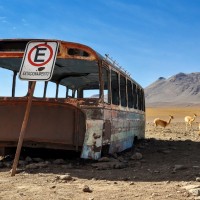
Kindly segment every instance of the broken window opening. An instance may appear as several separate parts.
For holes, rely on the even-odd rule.
[[[136,110],[137,108],[137,92],[136,91],[137,87],[135,83],[133,83],[133,105]]]
[[[18,42],[14,41],[4,41],[6,42],[2,42],[0,47],[0,51],[4,51],[8,52],[11,51],[20,52],[24,52],[27,42],[28,41],[22,41]]]
[[[65,98],[66,96],[66,87],[62,85],[59,85],[58,98]]]
[[[41,81],[37,81],[35,87],[34,94],[33,95],[34,97],[43,98],[43,93],[44,95],[43,90],[44,86],[45,88],[45,83]]]
[[[69,48],[67,51],[68,55],[74,56],[78,56],[89,57],[89,53],[81,49],[73,48]]]
[[[110,95],[110,91],[109,87],[110,89],[110,84],[109,71],[107,69],[103,68],[102,73],[103,77],[102,75],[103,81],[103,85],[104,91],[103,89],[104,93],[104,101],[105,103],[109,103],[110,105],[111,101]]]
[[[83,98],[99,98],[100,92],[100,90],[98,89],[84,89],[83,92]]]
[[[126,107],[127,107],[127,103],[126,92],[126,78],[124,76],[120,75],[120,92],[121,102],[121,106]]]
[[[138,109],[141,110],[141,91],[139,87],[137,89],[137,93],[138,105]]]
[[[11,97],[12,93],[12,88],[13,72],[11,70],[3,69],[5,68],[0,68],[0,96],[3,97]]]
[[[114,71],[112,69],[111,74],[111,82],[112,98],[112,104],[117,105],[119,105],[119,85],[118,74]]]
[[[48,82],[47,90],[46,95],[47,98],[55,98],[56,94],[56,83],[52,82]]]
[[[133,108],[133,97],[132,86],[132,82],[129,80],[127,80],[127,86],[128,100],[128,106],[129,108]]]
[[[28,91],[28,82],[27,81],[23,81],[18,78],[20,77],[17,77],[16,80],[15,95],[15,97],[23,97],[27,95]]]

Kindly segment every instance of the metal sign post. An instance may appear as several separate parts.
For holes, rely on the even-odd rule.
[[[46,81],[50,80],[52,76],[58,49],[58,42],[54,41],[32,41],[27,44],[20,70],[19,77],[20,79],[25,80],[31,81],[31,87],[28,92],[28,100],[26,109],[20,133],[16,152],[12,168],[11,176],[15,176],[17,167],[24,138],[29,118],[32,103],[33,95],[36,83],[36,80],[45,81]]]
[[[26,129],[29,117],[31,107],[32,99],[35,87],[36,82],[34,81],[35,82],[31,82],[31,87],[28,92],[28,101],[26,109],[24,118],[21,129],[19,138],[16,152],[15,157],[13,164],[11,175],[11,176],[15,176],[16,172],[16,170],[18,163],[20,155],[22,145],[24,136],[25,134]]]

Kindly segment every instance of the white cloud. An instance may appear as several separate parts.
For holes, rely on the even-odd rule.
[[[22,18],[21,20],[24,26],[28,26],[29,24],[26,19]]]
[[[3,23],[8,23],[8,20],[7,22],[6,17],[0,17],[0,22]]]

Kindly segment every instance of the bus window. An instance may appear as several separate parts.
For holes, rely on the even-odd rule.
[[[83,98],[99,98],[99,88],[98,90],[96,89],[92,89],[94,90],[90,89],[86,90],[87,89],[83,90]]]
[[[143,111],[145,111],[145,95],[144,90],[142,90],[143,100]]]
[[[44,88],[44,82],[37,81],[36,84],[34,92],[34,96],[36,97],[43,98]]]
[[[109,103],[110,103],[110,99],[109,84],[109,71],[104,68],[103,68],[102,72],[103,76],[104,88],[104,102]]]
[[[16,82],[15,93],[15,97],[22,97],[27,95],[28,91],[28,81],[23,81],[18,78],[16,78]]]
[[[46,97],[49,98],[47,97],[51,98],[55,98],[56,94],[56,84],[52,82],[48,82],[47,90]]]
[[[142,88],[141,91],[141,104],[142,102],[141,110],[144,111],[145,111],[145,105],[144,92]]]
[[[7,96],[7,97],[11,96],[12,90],[12,86],[13,72],[9,70],[1,68],[0,69],[0,96]]]
[[[112,104],[117,105],[119,105],[119,87],[118,78],[118,74],[116,72],[112,71],[111,72],[111,82],[112,98]]]
[[[76,71],[72,71],[63,78],[60,82],[61,85],[65,85],[68,87],[68,91],[66,93],[68,94],[67,97],[72,98],[100,98],[100,91],[99,74],[99,70],[98,66],[94,67],[91,67],[90,65],[86,67],[81,67],[77,69],[76,68],[70,69],[68,70],[74,70]]]
[[[137,89],[137,93],[138,105],[138,109],[141,110],[141,91],[139,87]]]
[[[136,110],[137,108],[137,94],[136,90],[137,88],[135,83],[133,83],[133,105]]]
[[[59,85],[58,98],[65,98],[66,96],[66,87],[62,85]]]
[[[126,107],[127,105],[126,90],[126,81],[125,77],[124,77],[120,75],[120,92],[121,102],[121,106]]]
[[[128,106],[129,108],[133,108],[133,95],[132,88],[132,84],[130,80],[127,80],[127,85],[128,99]]]
[[[72,97],[72,89],[68,88],[68,92],[67,97],[73,98]]]

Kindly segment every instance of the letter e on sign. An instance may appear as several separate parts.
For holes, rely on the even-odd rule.
[[[27,43],[24,55],[20,69],[19,76],[20,79],[25,80],[34,81],[38,80],[42,81],[46,81],[50,80],[53,74],[53,72],[57,55],[59,43],[56,41],[31,41]]]

